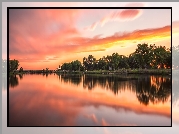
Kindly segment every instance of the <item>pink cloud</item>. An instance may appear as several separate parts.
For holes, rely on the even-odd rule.
[[[32,9],[26,10],[23,9],[19,10],[10,10],[10,21],[9,26],[10,30],[9,34],[10,42],[9,41],[10,49],[10,55],[18,55],[25,54],[25,56],[30,57],[38,53],[39,57],[44,57],[45,53],[50,52],[48,46],[61,45],[64,43],[67,38],[72,37],[78,35],[79,37],[80,33],[75,27],[75,22],[78,17],[80,11],[76,10],[60,10],[62,9],[56,10],[52,9],[52,10],[45,10],[39,9],[41,10]]]
[[[149,39],[155,37],[161,36],[162,37],[170,36],[171,31],[171,27],[169,26],[165,26],[165,27],[149,29],[138,30],[131,32],[118,32],[113,34],[113,35],[106,37],[101,37],[101,35],[93,36],[95,37],[90,38],[80,37],[82,36],[77,37],[71,36],[72,35],[71,33],[69,37],[68,31],[64,36],[62,33],[58,33],[43,40],[43,38],[39,39],[34,39],[38,42],[30,42],[30,43],[20,36],[15,37],[16,40],[13,42],[17,45],[13,45],[9,47],[11,48],[10,58],[14,59],[18,58],[20,62],[37,62],[46,61],[46,56],[49,55],[55,55],[59,57],[50,61],[60,60],[61,56],[63,57],[74,52],[79,52],[77,53],[86,52],[104,51],[108,48],[114,45],[113,43],[117,41],[124,40],[138,40]],[[79,59],[80,60],[83,58]]]
[[[101,37],[102,35],[100,34],[90,38],[88,37],[83,37],[83,32],[76,28],[76,22],[79,20],[80,16],[85,15],[85,13],[95,13],[101,15],[99,10],[92,11],[86,10],[77,10],[53,9],[49,10],[45,9],[22,9],[16,10],[10,10],[9,18],[10,16],[9,25],[9,50],[10,58],[14,59],[19,59],[20,62],[25,62],[24,64],[28,62],[39,62],[46,61],[44,62],[59,60],[67,54],[75,52],[87,52],[104,51],[108,48],[112,46],[114,42],[122,40],[138,40],[146,38],[154,37],[159,35],[164,36],[170,36],[170,26],[162,27],[161,28],[147,29],[135,31],[129,33],[123,32],[114,33],[114,34],[107,37]],[[122,20],[127,18],[131,20],[135,18],[141,14],[141,10],[125,10],[112,12],[108,14],[106,10],[104,10],[104,17],[93,23],[88,29],[94,30],[98,25],[104,24],[110,21]],[[49,55],[59,56],[58,58],[50,59],[46,60],[46,56]],[[111,45],[107,44],[111,42]],[[174,24],[177,25],[177,23]]]
[[[139,15],[140,17],[141,11],[142,10],[131,9],[129,10],[125,10],[121,11],[119,15],[121,19],[126,20],[132,20],[138,17]]]

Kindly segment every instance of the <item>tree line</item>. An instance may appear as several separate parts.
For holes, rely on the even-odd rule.
[[[165,68],[172,69],[170,68],[177,69],[178,69],[179,65],[179,45],[177,46],[173,46],[172,48],[172,52],[173,56],[171,58],[171,48],[167,48],[164,46],[157,46],[154,44],[149,45],[145,43],[143,44],[138,44],[136,50],[128,56],[121,55],[117,53],[114,53],[111,55],[104,56],[98,59],[97,59],[92,55],[87,56],[89,57],[85,57],[84,56],[82,64],[79,60],[71,61],[73,62],[63,63],[60,67],[60,64],[58,70],[80,71],[91,70],[115,70],[123,68],[130,69],[128,68],[134,69],[143,68],[152,69]],[[19,65],[20,65],[18,60],[14,59],[13,60],[9,59],[9,72],[14,72],[18,70]],[[2,72],[6,72],[7,65],[7,61],[6,60],[2,60]],[[23,70],[22,66],[19,70],[19,71],[23,71]]]
[[[92,55],[87,56],[89,57],[85,57],[84,56],[82,64],[79,60],[77,60],[67,63],[63,63],[61,67],[61,70],[76,71],[80,70],[78,71],[91,70],[89,71],[96,70],[116,70],[124,68],[127,69],[136,69],[140,68],[145,69],[159,69],[157,68],[166,69],[170,69],[172,64],[171,55],[171,48],[167,48],[164,46],[156,46],[155,44],[151,44],[149,45],[145,43],[142,44],[138,44],[136,50],[128,56],[117,54],[119,53],[114,53],[111,55],[104,56],[98,59],[97,59]],[[179,54],[178,50],[177,53]],[[175,47],[172,48],[175,49]],[[60,69],[60,64],[59,67]]]

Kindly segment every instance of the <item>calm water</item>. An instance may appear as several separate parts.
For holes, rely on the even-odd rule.
[[[120,76],[94,75],[60,75],[52,74],[50,75],[27,75],[11,77],[9,80],[9,125],[12,126],[104,126],[152,126],[171,126],[171,76],[141,75],[124,75]]]

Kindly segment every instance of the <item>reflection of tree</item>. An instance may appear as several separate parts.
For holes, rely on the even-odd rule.
[[[83,88],[88,88],[88,90],[91,90],[96,87],[97,81],[98,80],[94,77],[88,77],[87,75],[83,77]]]
[[[147,105],[149,104],[149,99],[150,93],[149,89],[150,91],[150,83],[147,81],[150,81],[150,77],[145,77],[145,81],[143,77],[139,78],[138,77],[138,82],[137,80],[135,86],[136,84],[136,95],[139,101],[144,104]]]
[[[11,75],[10,77],[9,75],[9,85],[14,88],[15,87],[19,84],[18,79],[19,78],[15,75]]]
[[[119,94],[117,93],[126,90],[130,90],[136,93],[136,95],[138,99],[142,104],[147,105],[151,102],[154,104],[161,102],[165,103],[171,94],[171,78],[169,78],[161,76],[139,76],[135,77],[131,76],[132,77],[127,76],[122,77],[116,76],[99,76],[91,75],[87,75],[83,77],[83,86],[84,88],[88,87],[89,91],[90,90],[96,87],[97,85],[102,87],[103,89],[112,90],[114,94]]]
[[[66,83],[72,83],[76,85],[79,85],[81,81],[82,76],[80,75],[74,74],[76,75],[64,74],[62,75],[61,76],[61,80],[62,80]],[[60,74],[59,77],[60,79]]]
[[[49,73],[47,73],[43,72],[42,75],[48,77]]]
[[[123,91],[128,90],[133,91],[131,92],[136,93],[136,96],[141,103],[147,106],[150,102],[154,104],[161,102],[163,102],[163,103],[167,101],[171,94],[171,79],[169,76],[168,78],[163,76],[149,76],[141,75],[137,76],[129,75],[123,76],[125,75],[120,76],[108,75],[73,75],[66,74],[62,75],[59,75],[59,79],[66,83],[72,83],[76,85],[78,85],[82,82],[84,90],[85,89],[91,90],[95,88],[100,87],[105,90],[111,90],[115,95]]]
[[[90,90],[96,87],[96,86],[100,86],[104,89],[109,90],[111,90],[115,93],[113,94],[118,94],[118,92],[126,89],[127,88],[131,90],[133,89],[134,85],[133,81],[127,81],[131,78],[120,77],[114,76],[105,75],[107,76],[91,75],[85,75],[83,78],[83,87],[86,88],[88,87],[89,91]]]
[[[136,86],[136,94],[139,101],[144,104],[147,105],[151,102],[154,104],[161,102],[165,103],[171,94],[171,82],[170,78],[165,78],[161,76],[150,76],[152,77],[147,77],[148,80],[146,81],[142,78],[137,81]]]
[[[23,80],[23,74],[19,74],[20,81],[22,78]]]

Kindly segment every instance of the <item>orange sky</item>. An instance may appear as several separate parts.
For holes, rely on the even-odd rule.
[[[115,52],[120,54],[127,55],[135,51],[137,44],[142,43],[154,43],[157,45],[164,45],[167,47],[171,47],[171,13],[169,9],[163,9],[159,10],[151,9],[99,9],[94,9],[90,10],[86,9],[10,9],[9,20],[9,49],[10,59],[15,59],[19,60],[21,66],[25,69],[42,69],[47,67],[50,69],[55,69],[64,62],[69,62],[77,59],[82,61],[83,57],[86,57],[91,54],[98,59],[103,56],[110,55]],[[175,22],[175,25],[178,29],[178,22]]]

